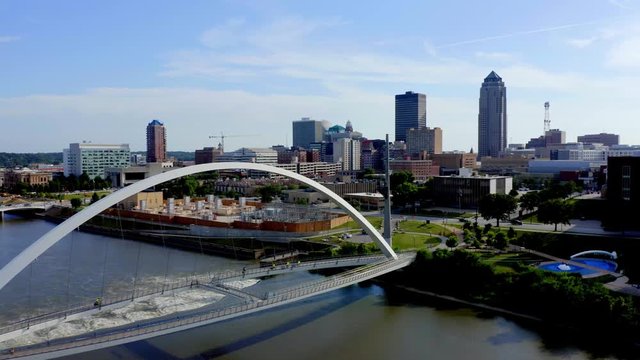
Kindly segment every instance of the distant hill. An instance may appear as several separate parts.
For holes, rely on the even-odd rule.
[[[0,153],[0,168],[8,168],[28,166],[30,164],[37,163],[60,164],[63,160],[62,152],[54,152],[50,153]],[[167,155],[181,161],[195,161],[195,153],[186,151],[169,151]],[[147,154],[143,151],[135,151],[131,154]]]

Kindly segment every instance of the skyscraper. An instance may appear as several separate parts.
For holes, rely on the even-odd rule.
[[[424,127],[426,128],[416,129],[412,128],[408,130],[406,139],[407,153],[411,156],[417,155],[421,152],[426,151],[429,155],[442,153],[442,130],[438,127],[432,128]]]
[[[313,120],[307,117],[304,117],[300,120],[292,122],[293,138],[293,146],[296,147],[308,148],[311,143],[323,141],[323,136],[328,126],[328,122],[323,120],[324,121]]]
[[[493,71],[484,79],[480,90],[478,124],[478,154],[479,158],[486,156],[497,157],[499,153],[505,149],[507,145],[507,119],[506,88],[501,78]]]
[[[406,136],[407,130],[411,128],[418,129],[426,127],[426,95],[409,91],[404,94],[395,95],[395,141],[406,141]]]
[[[147,163],[162,162],[166,160],[166,132],[163,123],[158,120],[153,120],[148,124],[147,129]]]

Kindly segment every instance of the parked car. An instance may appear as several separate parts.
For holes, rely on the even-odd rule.
[[[517,219],[514,219],[510,221],[511,224],[516,225],[523,225],[523,222],[522,221]]]

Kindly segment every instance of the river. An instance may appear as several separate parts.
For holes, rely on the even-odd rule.
[[[593,343],[577,341],[561,331],[549,331],[540,326],[431,300],[388,291],[377,285],[362,285],[349,287],[276,309],[182,332],[69,357],[71,359],[297,359],[566,359],[616,358],[606,346],[592,347]],[[121,293],[137,287],[153,286],[164,281],[221,269],[242,267],[246,262],[164,248],[159,246],[83,233],[74,232],[45,254],[0,292],[0,324],[30,314],[63,308],[67,305],[91,301],[102,294]],[[0,224],[0,267],[5,264],[29,244],[54,226],[48,222],[5,215],[5,221]],[[300,274],[266,280],[262,285],[268,288],[268,282],[296,281],[320,275]],[[104,268],[109,275],[102,276]]]

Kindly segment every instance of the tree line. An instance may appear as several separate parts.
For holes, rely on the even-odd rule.
[[[582,280],[579,275],[547,272],[528,266],[517,264],[513,266],[513,271],[497,271],[474,253],[462,250],[448,250],[440,249],[431,253],[427,251],[419,251],[415,261],[402,275],[392,274],[393,282],[406,284],[414,287],[483,303],[538,317],[546,321],[571,327],[596,331],[601,335],[612,334],[638,334],[640,327],[638,300],[630,296],[610,292],[599,282]]]

